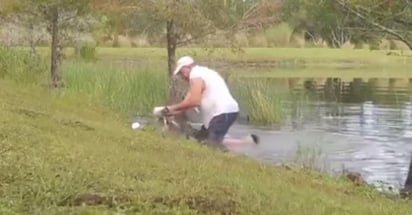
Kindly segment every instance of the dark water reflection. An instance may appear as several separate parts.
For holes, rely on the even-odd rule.
[[[263,161],[275,163],[282,162],[293,162],[297,158],[296,153],[298,145],[321,150],[321,155],[317,155],[317,165],[325,168],[330,171],[339,171],[343,168],[360,172],[369,183],[378,184],[386,183],[396,189],[403,185],[405,180],[412,150],[412,79],[357,79],[323,78],[311,79],[289,78],[270,79],[278,87],[305,94],[310,99],[305,102],[287,101],[290,106],[287,121],[280,129],[262,129],[250,125],[238,124],[230,130],[230,135],[237,136],[251,131],[257,133],[261,136],[262,144],[256,148],[252,147],[239,149],[241,152]]]

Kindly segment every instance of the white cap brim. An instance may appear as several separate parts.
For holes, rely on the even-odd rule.
[[[191,57],[187,56],[183,56],[185,57],[182,57],[178,60],[176,68],[173,73],[173,75],[174,75],[178,74],[183,66],[185,66],[190,65],[194,63],[194,61]]]
[[[173,75],[177,75],[180,71],[180,69],[185,65],[178,65],[175,70],[174,69]]]

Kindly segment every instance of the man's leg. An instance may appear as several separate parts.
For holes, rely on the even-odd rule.
[[[229,129],[233,124],[236,120],[238,116],[238,113],[226,113],[214,117],[209,124],[209,126],[207,130],[208,135],[207,137],[206,144],[219,148],[225,151],[227,151],[227,149],[223,143],[223,140]]]
[[[202,125],[200,129],[201,130],[194,129],[194,127],[191,135],[191,136],[199,142],[201,142],[207,139],[208,133],[207,129]]]

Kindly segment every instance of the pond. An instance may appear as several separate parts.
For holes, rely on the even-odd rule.
[[[240,122],[233,126],[229,132],[229,136],[241,136],[247,133],[257,133],[260,137],[261,143],[257,146],[240,148],[239,152],[251,157],[262,161],[276,164],[292,162],[303,162],[308,165],[313,165],[324,170],[335,173],[344,169],[361,173],[364,179],[369,183],[383,188],[389,186],[396,190],[403,187],[412,153],[412,77],[396,78],[381,77],[377,78],[343,78],[337,77],[321,77],[311,78],[283,77],[270,78],[270,82],[280,88],[295,92],[301,92],[311,99],[301,103],[292,100],[284,101],[290,105],[286,114],[286,120],[277,128],[260,127]]]

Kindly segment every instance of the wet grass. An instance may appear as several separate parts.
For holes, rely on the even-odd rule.
[[[85,102],[87,94],[72,95],[62,92],[51,92],[37,86],[22,86],[10,81],[0,80],[0,214],[197,214],[407,214],[412,208],[410,203],[388,198],[369,187],[356,186],[346,180],[334,178],[319,173],[302,170],[270,166],[230,153],[221,153],[188,141],[174,137],[164,138],[158,131],[151,129],[136,131],[130,129],[129,124],[117,118],[111,110],[100,105]]]

